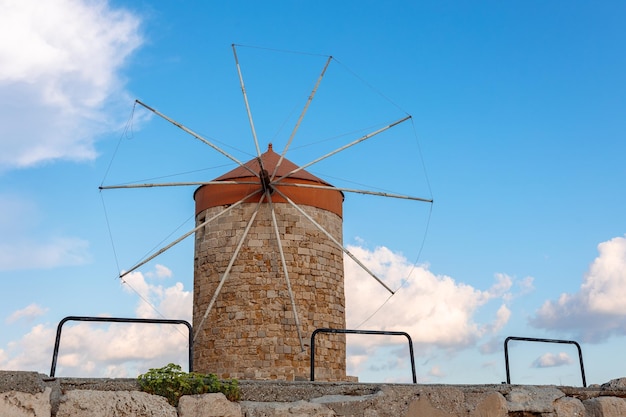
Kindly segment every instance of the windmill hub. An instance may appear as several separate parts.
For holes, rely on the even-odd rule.
[[[265,193],[273,194],[274,190],[271,184],[271,180],[268,172],[266,169],[262,169],[259,173],[264,194]]]

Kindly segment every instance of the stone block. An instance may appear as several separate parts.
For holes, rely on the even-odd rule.
[[[506,398],[508,402],[508,412],[546,413],[554,413],[554,404],[556,400],[565,396],[563,392],[552,386],[544,386],[540,387],[534,386],[516,386],[507,394]]]
[[[583,402],[586,413],[586,417],[622,417],[626,416],[626,400],[615,397],[598,397],[587,400]]]
[[[16,391],[11,391],[0,393],[0,416],[5,417],[49,417],[51,414],[51,403],[50,399],[51,389],[46,387],[43,392],[35,393],[20,392]]]
[[[554,404],[555,412],[557,417],[586,417],[585,408],[582,402],[578,399],[571,397],[564,397],[556,400]]]
[[[274,403],[244,402],[241,403],[242,410],[246,417],[264,417],[268,416],[279,417],[335,417],[337,414],[331,409],[321,404],[315,404],[304,401],[298,401],[289,403]]]
[[[214,394],[193,395],[181,397],[178,407],[178,417],[243,417],[243,413],[239,404],[228,401],[224,395],[219,392]]]
[[[56,417],[158,417],[177,417],[177,410],[163,397],[136,391],[104,391],[82,390],[73,390],[66,393],[61,399]]]

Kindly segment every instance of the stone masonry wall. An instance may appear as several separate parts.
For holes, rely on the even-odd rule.
[[[197,371],[214,373],[224,378],[287,380],[309,380],[310,337],[313,331],[322,327],[345,328],[345,305],[342,251],[297,210],[287,203],[275,203],[274,207],[303,339],[305,351],[301,347],[288,289],[279,254],[269,206],[262,205],[237,258],[194,344],[194,363]],[[196,233],[193,327],[198,327],[257,204],[246,203],[221,216]],[[330,381],[345,380],[345,335],[325,335],[316,340],[316,379]],[[342,219],[334,213],[310,206],[303,206],[307,213],[332,234],[337,241],[342,242]],[[222,211],[226,207],[213,207],[199,213],[196,218],[197,225]]]
[[[221,394],[210,394],[182,397],[177,408],[168,404],[163,397],[142,393],[134,379],[91,379],[51,378],[32,372],[0,371],[0,416],[5,417],[253,417],[289,416],[312,417],[355,416],[382,417],[626,417],[626,378],[611,381],[604,385],[585,388],[546,386],[494,385],[438,385],[334,383],[263,381],[241,381],[242,400],[238,403],[230,402]]]

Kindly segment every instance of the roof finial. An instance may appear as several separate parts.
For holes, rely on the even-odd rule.
[[[271,142],[268,144],[268,151],[273,151],[273,146]]]

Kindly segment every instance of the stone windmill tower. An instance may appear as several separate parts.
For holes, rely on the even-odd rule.
[[[202,224],[216,217],[196,232],[194,280],[194,327],[197,333],[194,348],[194,363],[197,370],[216,373],[224,378],[297,380],[309,378],[309,363],[308,338],[317,327],[345,328],[345,305],[342,249],[336,243],[342,241],[342,213],[343,193],[285,159],[281,159],[270,144],[265,154],[195,190],[196,224]],[[317,354],[320,377],[330,380],[345,380],[345,336],[334,335],[326,339]],[[268,172],[273,172],[276,178],[287,176],[279,185],[263,184]],[[326,188],[301,188],[302,185],[321,186]]]
[[[101,189],[170,186],[195,186],[195,228],[125,271],[120,277],[132,272],[188,237],[195,235],[193,324],[194,332],[194,370],[215,373],[224,378],[299,380],[309,378],[311,353],[308,345],[313,331],[321,327],[346,328],[343,256],[348,256],[393,295],[392,290],[342,245],[343,203],[346,193],[429,202],[433,200],[378,191],[335,187],[307,171],[308,167],[373,137],[411,118],[406,116],[367,134],[300,167],[288,160],[285,156],[333,57],[329,57],[282,152],[276,153],[270,144],[263,154],[259,146],[235,47],[232,46],[257,156],[244,163],[207,139],[140,101],[135,102],[178,127],[232,161],[237,167],[211,181],[181,183],[102,186]],[[316,376],[319,380],[336,381],[346,379],[346,347],[344,335],[324,335],[315,347]]]

